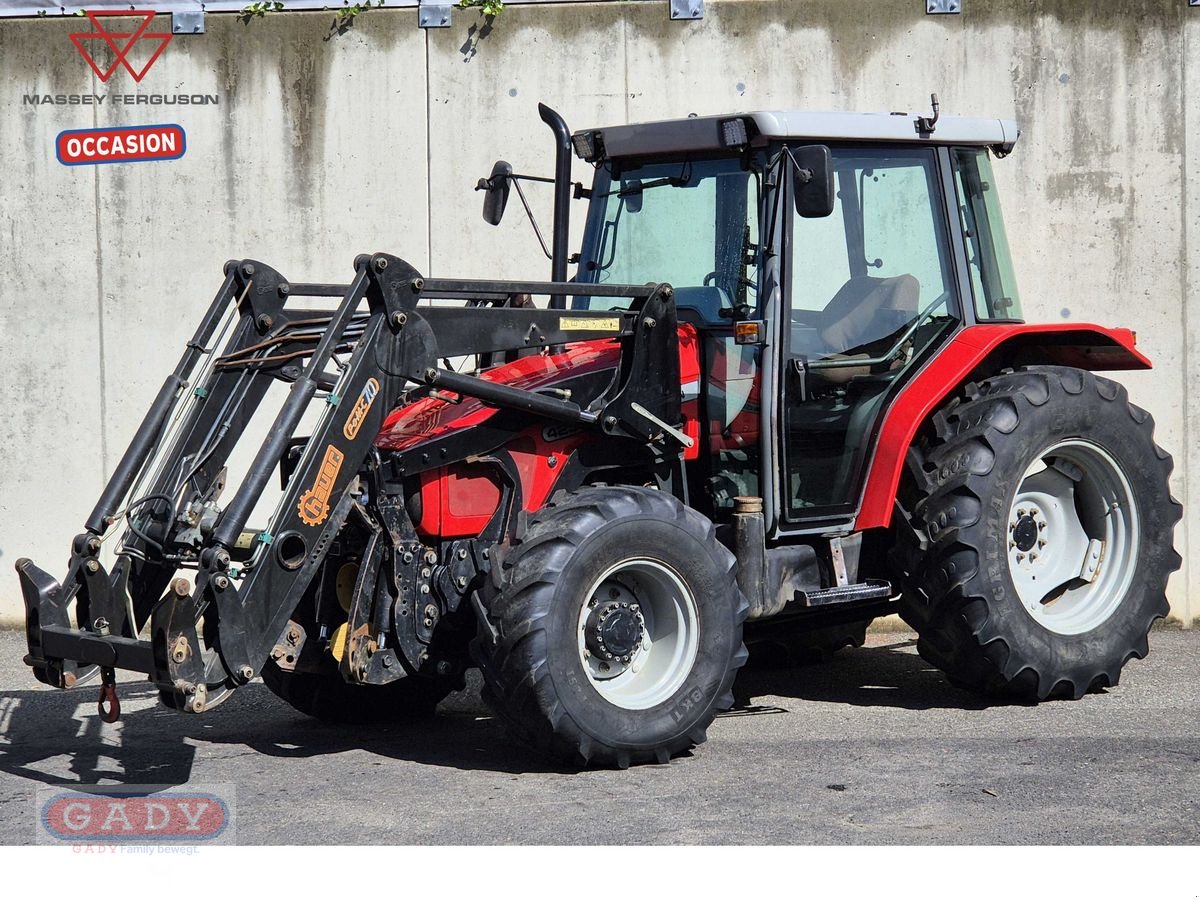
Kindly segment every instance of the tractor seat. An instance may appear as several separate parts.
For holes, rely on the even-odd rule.
[[[837,292],[817,318],[816,325],[819,337],[831,353],[843,354],[889,337],[917,316],[920,291],[919,281],[909,273],[885,278],[866,276],[852,278]]]
[[[716,286],[693,286],[675,288],[675,302],[682,321],[693,321],[693,324],[720,324],[731,320],[721,320],[719,310],[732,308],[732,301],[725,290]]]

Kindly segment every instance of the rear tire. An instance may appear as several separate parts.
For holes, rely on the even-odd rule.
[[[518,735],[538,749],[571,764],[627,765],[650,761],[664,762],[702,742],[716,713],[731,707],[734,675],[746,658],[741,629],[749,607],[736,585],[734,556],[717,541],[712,522],[666,493],[637,487],[592,487],[544,509],[493,571],[496,591],[487,606],[496,635],[482,634],[474,649],[487,686],[485,697]]]
[[[1123,386],[1086,371],[1036,365],[1008,372],[969,386],[932,418],[927,436],[911,450],[899,501],[910,519],[900,523],[893,559],[907,583],[900,614],[919,632],[918,652],[961,686],[977,691],[1006,693],[1039,700],[1053,697],[1078,698],[1088,691],[1116,685],[1125,662],[1148,654],[1147,634],[1154,620],[1167,614],[1166,582],[1181,562],[1171,543],[1182,506],[1169,495],[1170,457],[1154,443],[1152,417],[1129,401]]]

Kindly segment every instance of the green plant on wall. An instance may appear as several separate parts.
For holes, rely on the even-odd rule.
[[[352,28],[358,16],[370,9],[384,6],[386,0],[364,0],[364,2],[349,4],[338,10],[327,34],[324,40],[328,41],[335,36],[344,34]]]
[[[264,16],[269,12],[280,11],[285,8],[285,4],[279,0],[261,0],[261,2],[254,2],[249,4],[240,10],[238,17],[244,24],[248,24],[253,18],[260,18]]]
[[[504,6],[503,0],[460,0],[457,7],[464,9],[478,8],[485,16],[494,18],[503,12]]]

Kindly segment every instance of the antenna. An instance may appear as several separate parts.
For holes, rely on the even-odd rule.
[[[923,137],[932,134],[935,130],[937,122],[940,116],[940,105],[936,93],[931,93],[932,118],[926,117],[918,116],[915,123],[916,131]]]

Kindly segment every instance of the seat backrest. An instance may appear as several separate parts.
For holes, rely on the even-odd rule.
[[[835,295],[826,306],[820,317],[819,333],[822,339],[833,352],[841,353],[873,342],[891,334],[917,315],[920,291],[919,281],[909,273],[885,278],[863,276],[850,279]]]
[[[704,323],[717,324],[727,320],[722,320],[718,312],[723,308],[732,308],[732,302],[724,289],[716,286],[693,286],[675,288],[675,301],[677,308],[693,310]]]

